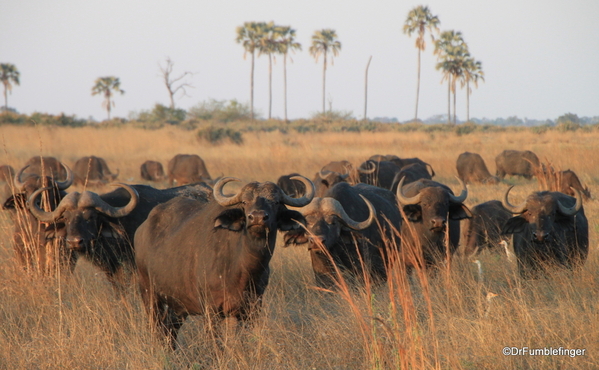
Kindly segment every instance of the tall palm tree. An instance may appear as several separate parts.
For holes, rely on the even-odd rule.
[[[418,51],[417,91],[416,97],[415,120],[418,120],[418,112],[421,65],[421,52],[425,50],[426,44],[424,39],[427,29],[431,35],[432,42],[436,41],[432,32],[439,32],[438,26],[440,22],[437,16],[432,15],[428,7],[420,5],[411,10],[408,15],[403,28],[403,32],[409,36],[416,31],[418,34],[415,45]]]
[[[106,77],[100,77],[96,79],[95,84],[92,88],[92,96],[100,94],[104,96],[104,100],[102,105],[107,111],[108,116],[108,120],[110,120],[111,107],[115,105],[112,100],[113,94],[120,93],[121,95],[126,92],[120,88],[120,79],[111,75]]]
[[[337,39],[336,31],[332,29],[324,29],[320,30],[317,30],[312,37],[312,44],[309,49],[309,52],[315,59],[317,63],[320,55],[323,55],[323,92],[322,101],[323,115],[325,112],[325,93],[326,79],[327,57],[328,53],[332,54],[331,59],[331,64],[333,64],[333,57],[338,55],[341,48],[341,43]]]
[[[287,57],[290,51],[301,50],[302,48],[300,43],[295,40],[295,29],[293,29],[289,26],[278,26],[277,31],[279,38],[278,40],[279,46],[278,52],[283,55],[284,91],[284,118],[286,122],[288,121],[287,112],[287,84],[286,67],[286,63]]]
[[[264,31],[266,27],[266,22],[245,22],[243,26],[239,26],[236,30],[237,34],[236,42],[242,44],[245,50],[244,55],[244,59],[249,52],[251,55],[251,65],[250,94],[250,114],[252,121],[254,118],[254,66],[255,52],[259,47],[260,41],[264,35]]]
[[[467,108],[467,122],[470,121],[469,110],[469,96],[472,92],[470,85],[471,80],[475,87],[478,87],[478,80],[482,80],[484,83],[484,73],[482,69],[482,62],[478,61],[473,58],[467,58],[465,61],[461,83],[462,87],[466,86]]]
[[[447,80],[448,84],[448,124],[451,120],[451,93],[454,93],[454,109],[453,124],[457,122],[455,109],[456,101],[456,84],[458,80],[463,74],[464,62],[470,57],[467,45],[463,39],[461,32],[451,31],[443,31],[439,38],[435,42],[435,53],[438,57],[439,61],[436,66],[436,70],[443,70],[443,75],[442,82]]]
[[[278,53],[280,48],[279,44],[277,40],[279,36],[278,33],[278,28],[274,26],[274,22],[269,22],[264,26],[262,38],[259,40],[258,47],[258,55],[264,54],[268,55],[269,65],[269,100],[268,119],[271,119],[272,105],[272,68],[273,54]]]
[[[4,86],[4,97],[5,103],[4,107],[6,112],[8,112],[8,108],[7,99],[8,92],[12,92],[12,84],[19,85],[21,80],[19,80],[20,74],[15,65],[7,63],[2,63],[0,66],[0,80]]]

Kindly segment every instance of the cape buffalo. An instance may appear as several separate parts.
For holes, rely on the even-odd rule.
[[[148,181],[162,181],[165,177],[163,167],[161,163],[156,161],[148,160],[142,164],[140,168],[141,178]]]
[[[514,252],[518,260],[518,266],[520,274],[523,278],[534,278],[547,268],[556,266],[571,269],[582,266],[587,258],[589,246],[589,228],[582,204],[582,196],[579,190],[575,189],[576,198],[559,192],[540,191],[531,193],[524,202],[516,206],[509,203],[508,195],[513,185],[505,193],[503,200],[503,206],[516,216],[509,219],[502,228],[502,234],[513,234],[513,240]]]
[[[400,168],[402,168],[412,164],[417,164],[421,165],[426,168],[430,175],[430,178],[434,177],[435,173],[431,165],[427,163],[416,157],[412,158],[401,158],[395,155],[373,155],[368,159],[378,162],[384,161],[388,161],[394,163]]]
[[[401,169],[395,176],[392,183],[390,190],[394,193],[396,193],[399,182],[405,177],[404,184],[408,184],[416,181],[422,179],[426,179],[433,180],[427,168],[419,163],[414,163],[403,167]]]
[[[303,182],[299,180],[290,178],[300,176],[298,173],[292,173],[292,174],[280,176],[277,181],[277,185],[287,194],[295,198],[298,198],[302,196],[306,193],[306,188]]]
[[[82,185],[87,184],[87,186],[96,186],[103,185],[115,180],[118,177],[119,171],[115,174],[112,173],[108,167],[106,161],[102,158],[94,156],[86,156],[77,160],[74,167],[75,179],[75,184]]]
[[[188,196],[206,199],[212,189],[202,184],[160,190],[144,185],[135,185],[117,184],[119,188],[106,194],[100,195],[91,191],[73,192],[64,197],[53,212],[44,211],[38,207],[36,200],[39,194],[39,190],[31,195],[28,206],[31,212],[39,221],[59,224],[64,230],[67,247],[78,255],[84,256],[106,273],[110,281],[114,283],[114,275],[124,267],[133,268],[134,262],[132,246],[135,232],[154,207],[177,196]]]
[[[491,175],[482,157],[476,153],[464,152],[459,155],[456,164],[456,168],[460,179],[466,183],[472,183],[495,184],[499,183],[499,178]]]
[[[36,192],[43,195],[43,200],[37,201],[37,206],[51,210],[55,209],[61,200],[66,194],[65,190],[73,183],[73,173],[66,165],[61,164],[66,177],[64,181],[55,180],[49,176],[39,176],[31,173],[25,174],[28,166],[23,167],[14,177],[10,196],[3,202],[3,209],[8,210],[14,226],[12,241],[18,263],[26,270],[30,272],[38,272],[44,275],[50,274],[57,264],[64,266],[69,265],[73,266],[76,258],[67,250],[62,239],[63,234],[58,224],[52,223],[39,222],[29,211],[26,205],[27,199]]]
[[[380,187],[386,189],[391,189],[395,175],[402,169],[391,161],[384,161],[378,162],[371,160],[366,160],[358,169],[360,176],[360,182]]]
[[[333,186],[338,183],[345,182],[349,179],[350,175],[349,173],[345,173],[345,174],[333,171],[321,169],[314,177],[313,182],[315,186],[316,192],[315,197],[323,197],[326,192]]]
[[[174,347],[178,330],[188,315],[216,314],[220,318],[231,317],[241,320],[248,320],[252,308],[257,308],[269,281],[269,263],[275,248],[277,231],[303,230],[298,223],[304,220],[299,212],[288,210],[285,205],[300,207],[307,205],[313,199],[314,187],[306,177],[293,178],[302,180],[309,190],[303,198],[291,198],[272,182],[252,182],[244,186],[234,196],[225,196],[222,192],[224,185],[232,181],[241,181],[230,177],[221,179],[215,184],[213,197],[206,202],[179,197],[156,207],[145,222],[139,228],[135,237],[135,256],[139,273],[139,282],[144,303],[153,321]]]
[[[400,229],[401,217],[393,195],[390,191],[365,184],[350,185],[346,183],[340,183],[330,188],[323,198],[315,197],[310,204],[299,210],[306,219],[309,235],[288,233],[285,237],[285,244],[307,244],[310,254],[317,285],[324,288],[331,288],[335,286],[337,271],[347,271],[355,278],[362,280],[367,275],[375,283],[386,281],[387,277],[386,264],[388,260],[386,250],[398,246],[399,241],[395,241],[395,231]],[[385,235],[381,235],[381,229]]]
[[[23,168],[26,168],[25,174],[34,174],[38,176],[47,176],[63,181],[67,176],[66,170],[61,162],[54,157],[44,156],[45,157],[35,156],[28,160]]]
[[[535,153],[528,151],[505,150],[497,156],[495,160],[496,164],[496,175],[499,179],[503,179],[505,175],[518,176],[522,176],[527,179],[531,179],[540,168],[540,163],[538,158]]]
[[[179,185],[182,185],[197,182],[203,182],[201,181],[209,182],[211,179],[210,175],[207,170],[204,161],[199,156],[194,154],[190,155],[186,154],[178,154],[168,162],[168,175],[171,188],[175,182]]]
[[[472,217],[463,221],[463,239],[464,255],[468,257],[476,255],[486,248],[491,250],[496,249],[500,242],[506,238],[501,232],[502,227],[512,216],[511,212],[504,208],[501,201],[493,200],[476,205],[471,209]]]
[[[415,267],[438,267],[442,261],[449,261],[451,257],[458,247],[460,235],[460,225],[459,220],[472,217],[472,213],[463,203],[467,197],[468,193],[466,186],[460,179],[462,190],[460,196],[455,196],[451,189],[445,185],[431,180],[423,179],[403,186],[403,178],[398,185],[396,194],[401,208],[407,222],[401,228],[402,245],[401,252],[408,268]]]

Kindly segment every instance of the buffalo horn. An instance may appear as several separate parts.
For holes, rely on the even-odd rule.
[[[126,184],[122,183],[117,183],[112,186],[118,186],[124,188],[130,195],[130,199],[127,205],[120,207],[115,207],[109,204],[102,199],[98,194],[91,192],[85,192],[82,194],[89,194],[91,198],[91,205],[97,210],[105,214],[110,217],[117,218],[123,217],[127,215],[133,211],[137,205],[139,200],[139,195],[137,191],[132,187]]]
[[[306,193],[302,197],[298,198],[293,198],[288,195],[283,191],[281,190],[282,195],[284,204],[294,207],[303,207],[309,204],[313,199],[315,194],[315,190],[314,185],[311,180],[303,176],[300,175],[289,178],[292,180],[296,180],[300,181],[304,184],[306,189]],[[216,186],[215,188],[215,194],[216,192]]]
[[[376,211],[374,207],[364,196],[360,194],[360,196],[366,204],[369,210],[369,214],[368,218],[364,221],[358,222],[350,218],[345,211],[343,207],[336,199],[332,198],[323,198],[323,200],[327,202],[329,207],[332,208],[332,212],[342,220],[344,224],[351,228],[355,230],[362,230],[370,226],[375,219]]]
[[[59,181],[55,180],[55,182],[57,186],[60,190],[64,190],[71,186],[73,182],[74,178],[74,175],[72,171],[68,166],[61,162],[61,164],[65,170],[66,174],[66,179],[63,181]]]
[[[449,194],[450,200],[451,202],[456,203],[462,203],[466,200],[468,193],[468,191],[466,185],[460,178],[456,176],[456,178],[460,183],[462,187],[462,190],[459,196],[454,196],[456,195]]]
[[[363,174],[371,174],[375,172],[377,168],[377,167],[374,161],[370,160],[369,160],[365,162],[367,166],[371,167],[369,168],[363,168],[364,164],[363,164],[356,170],[360,173]]]
[[[561,213],[565,215],[571,216],[575,214],[581,209],[582,205],[582,196],[579,190],[572,187],[569,188],[575,192],[576,198],[576,202],[574,206],[572,207],[567,207],[562,204],[558,199],[557,204]]]
[[[325,180],[327,177],[331,172],[331,171],[321,169],[318,174],[321,179]]]
[[[405,175],[400,181],[397,188],[396,193],[396,195],[399,201],[402,205],[414,205],[420,203],[422,194],[420,193],[412,197],[406,197],[403,193],[403,184],[405,180]]]
[[[503,206],[512,213],[515,214],[519,214],[523,213],[526,208],[526,201],[517,206],[512,205],[509,201],[508,199],[508,195],[510,191],[514,186],[515,185],[511,185],[507,190],[504,195],[502,202]]]
[[[45,187],[36,190],[27,200],[27,205],[29,210],[39,221],[44,222],[53,222],[60,217],[66,207],[66,203],[65,199],[70,196],[73,197],[77,196],[72,194],[78,194],[77,192],[69,194],[62,200],[55,210],[51,212],[47,212],[42,209],[37,205],[35,201],[38,196],[44,191],[52,189],[51,187]]]
[[[27,165],[19,170],[14,177],[13,182],[16,190],[17,189],[20,191],[22,191],[25,184],[21,181],[21,177],[23,173],[29,166],[30,165]]]
[[[223,193],[223,186],[229,182],[236,181],[240,181],[242,180],[232,177],[224,177],[217,181],[214,187],[213,194],[214,198],[218,204],[225,207],[234,205],[240,203],[241,199],[241,191],[232,196],[225,196]]]

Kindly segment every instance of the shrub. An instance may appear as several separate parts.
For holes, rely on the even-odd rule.
[[[243,140],[242,133],[233,129],[220,127],[210,126],[203,128],[198,131],[198,138],[209,142],[213,144],[220,144],[223,140],[228,139],[233,143],[239,145],[243,145]]]
[[[210,99],[211,100],[201,102],[195,106],[189,109],[188,115],[190,119],[213,120],[226,123],[227,122],[245,120],[251,119],[251,111],[248,104],[239,103],[237,100],[233,99],[229,101]],[[254,112],[254,118],[258,118],[257,112]]]

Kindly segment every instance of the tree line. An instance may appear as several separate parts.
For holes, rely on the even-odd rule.
[[[481,62],[472,57],[461,32],[452,30],[439,31],[440,20],[438,16],[433,14],[427,6],[419,5],[410,10],[404,22],[403,32],[409,36],[416,35],[415,43],[418,58],[417,81],[414,121],[418,121],[418,112],[420,88],[421,62],[421,54],[426,48],[426,34],[430,35],[438,61],[435,68],[442,72],[442,82],[447,82],[448,94],[448,122],[456,123],[456,92],[458,83],[466,90],[467,112],[467,121],[469,121],[469,97],[472,92],[471,85],[478,88],[478,81],[485,81]],[[246,22],[236,29],[236,40],[244,49],[244,58],[249,55],[251,60],[250,85],[250,118],[254,120],[254,65],[256,56],[267,55],[269,64],[269,92],[268,119],[272,118],[272,62],[277,55],[281,55],[283,60],[284,102],[284,120],[288,122],[287,111],[287,61],[290,53],[302,50],[302,46],[296,39],[296,30],[289,26],[278,25],[273,22]],[[335,29],[322,29],[314,32],[308,52],[318,62],[321,56],[323,61],[322,80],[322,114],[326,113],[325,102],[327,66],[333,62],[333,58],[339,55],[342,46]],[[186,94],[186,88],[193,88],[187,78],[192,76],[192,72],[186,72],[179,76],[173,77],[173,62],[167,57],[166,66],[159,65],[170,99],[170,109],[175,110],[174,96],[179,92]],[[111,109],[114,105],[114,95],[124,93],[120,86],[120,78],[113,76],[106,76],[97,78],[92,89],[92,95],[99,95],[104,98],[102,104],[110,121]],[[14,64],[0,64],[0,79],[4,86],[4,110],[9,111],[7,94],[12,91],[13,84],[19,85],[19,72]],[[367,76],[366,74],[365,109],[366,113]],[[451,101],[453,93],[453,118]]]

